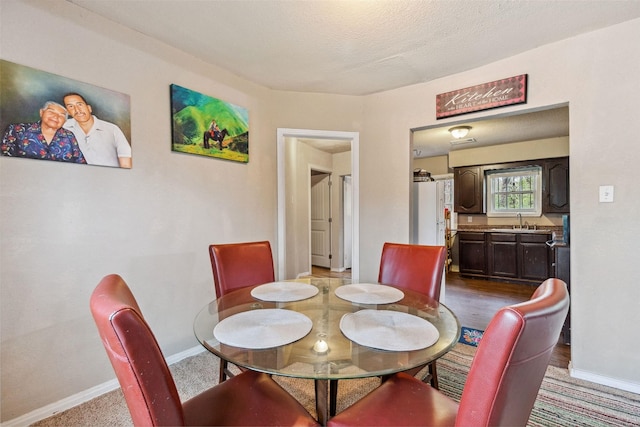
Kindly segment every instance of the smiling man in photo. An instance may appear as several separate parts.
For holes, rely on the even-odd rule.
[[[92,108],[81,94],[75,93],[68,93],[63,98],[63,103],[71,117],[64,125],[64,128],[73,132],[77,140],[81,150],[88,164],[126,168],[132,168],[131,147],[124,134],[117,125],[97,118],[92,112]]]

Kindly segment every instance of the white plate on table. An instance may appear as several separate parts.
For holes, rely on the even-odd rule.
[[[278,281],[257,286],[251,290],[251,295],[255,298],[263,301],[278,302],[288,302],[302,300],[310,298],[314,296],[319,292],[318,288],[312,285],[304,283],[296,282]]]
[[[291,343],[300,339],[307,335],[312,330],[312,321],[306,316],[300,313],[284,309],[257,309],[236,314],[222,320],[215,327],[213,333],[215,338],[220,342],[227,345],[251,349],[261,349],[277,347]]]
[[[426,320],[414,315],[390,310],[370,310],[366,309],[343,315],[340,322],[340,329],[347,338],[360,345],[383,350],[396,351],[409,351],[418,350],[429,347],[436,343],[439,338],[439,333],[436,327]]]
[[[363,304],[386,304],[396,302],[404,298],[404,293],[399,289],[385,285],[369,283],[358,283],[360,284],[355,284],[339,286],[335,291],[336,296],[340,298],[351,302]]]

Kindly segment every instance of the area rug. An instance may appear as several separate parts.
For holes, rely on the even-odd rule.
[[[591,426],[595,427],[608,426],[640,426],[640,395],[570,377],[567,369],[549,366],[542,384],[527,426]],[[454,349],[437,361],[440,390],[454,399],[459,400],[476,348],[468,345],[456,345]]]
[[[462,326],[461,329],[461,334],[458,342],[476,347],[477,347],[484,333],[484,331],[476,329]]]
[[[528,426],[560,427],[575,426],[600,427],[605,426],[640,426],[640,395],[576,379],[570,377],[567,370],[549,366],[529,420]],[[439,385],[441,391],[457,401],[459,401],[469,368],[476,350],[474,346],[457,344],[451,351],[437,361]],[[363,379],[361,380],[344,380],[339,382],[337,405],[337,412],[341,411],[355,402],[379,385],[379,379]],[[280,377],[274,377],[278,382],[301,402],[311,414],[315,415],[312,381]]]
[[[571,378],[566,370],[549,366],[528,425],[533,426],[565,427],[570,426],[640,426],[640,395],[622,391]],[[131,420],[120,388],[71,409],[38,422],[35,426],[132,426]],[[187,399],[217,383],[219,359],[206,351],[172,365],[171,369],[182,400]],[[440,391],[459,401],[470,365],[476,350],[473,346],[457,344],[450,352],[437,361]],[[342,411],[379,385],[379,378],[345,380],[339,381],[337,410]],[[275,377],[273,378],[303,404],[311,414],[315,416],[315,401],[313,381],[293,378]]]

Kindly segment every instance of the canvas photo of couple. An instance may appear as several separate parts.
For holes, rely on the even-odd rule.
[[[9,62],[0,60],[0,94],[3,100],[0,110],[0,126],[3,131],[0,152],[2,156],[74,163],[130,169],[132,165],[130,110],[130,99],[127,95]]]

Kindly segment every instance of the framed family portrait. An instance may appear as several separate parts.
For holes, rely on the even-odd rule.
[[[213,97],[173,84],[170,85],[171,99],[172,133],[172,151],[217,158],[246,163],[249,161],[249,118],[247,109]]]
[[[0,144],[0,156],[12,157],[121,168],[132,168],[130,102],[129,95],[0,59],[0,128],[2,132],[2,140]]]

